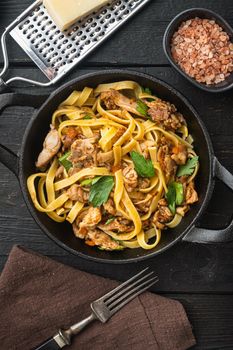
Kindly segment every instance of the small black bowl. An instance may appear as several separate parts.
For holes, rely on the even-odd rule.
[[[171,21],[166,30],[164,36],[163,41],[163,45],[164,51],[168,59],[173,67],[181,74],[193,84],[203,90],[216,93],[225,91],[233,88],[233,73],[230,74],[224,81],[217,84],[207,85],[203,83],[198,82],[183,71],[175,61],[172,56],[171,51],[171,41],[174,34],[178,29],[181,23],[195,17],[204,18],[214,20],[222,27],[225,32],[229,35],[231,42],[233,41],[233,29],[221,16],[214,12],[208,9],[200,8],[194,8],[183,11],[179,14]]]

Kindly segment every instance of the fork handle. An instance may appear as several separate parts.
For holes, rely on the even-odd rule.
[[[59,330],[59,332],[53,337],[47,340],[36,348],[34,349],[37,350],[58,350],[66,346],[71,344],[71,340],[73,336],[78,334],[79,333],[88,325],[95,320],[96,320],[96,316],[93,312],[91,315],[79,322],[71,326],[69,329],[65,330]]]
[[[53,339],[55,338],[50,338],[34,350],[60,350],[63,346],[62,347]]]
[[[36,348],[35,350],[59,350],[66,346],[71,344],[71,336],[68,336],[68,338],[65,334],[65,331],[61,330],[59,330],[59,332],[53,337],[47,340]]]

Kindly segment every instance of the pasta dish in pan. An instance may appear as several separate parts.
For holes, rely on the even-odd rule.
[[[67,99],[61,103],[51,117],[51,129],[43,142],[43,148],[36,163],[39,172],[31,175],[27,182],[29,192],[36,209],[47,214],[53,220],[59,222],[67,221],[72,225],[75,236],[85,240],[86,244],[105,250],[121,250],[127,248],[153,249],[161,240],[161,232],[167,228],[173,228],[178,225],[193,203],[199,201],[194,182],[199,166],[198,157],[194,150],[192,137],[189,132],[184,116],[178,112],[175,106],[153,94],[148,88],[144,88],[132,81],[122,81],[108,84],[101,84],[94,89],[86,87],[81,91],[73,91]]]

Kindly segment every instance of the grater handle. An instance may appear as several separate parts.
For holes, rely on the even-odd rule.
[[[6,86],[12,82],[17,81],[25,82],[34,85],[43,87],[47,87],[53,85],[56,81],[55,79],[46,83],[40,82],[41,81],[36,81],[22,77],[17,76],[12,78],[5,82],[3,81],[2,77],[7,73],[9,65],[9,61],[8,52],[7,48],[6,41],[7,36],[10,32],[23,18],[30,13],[31,10],[33,9],[43,1],[41,0],[37,0],[30,6],[20,15],[7,27],[6,28],[3,33],[0,40],[1,44],[2,53],[4,61],[4,65],[2,71],[0,71],[0,94],[5,92],[9,92],[11,90]]]

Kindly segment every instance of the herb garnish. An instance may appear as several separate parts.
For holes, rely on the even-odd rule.
[[[102,176],[99,176],[97,177],[86,179],[82,181],[81,180],[81,185],[84,186],[95,184],[101,177]]]
[[[148,88],[143,88],[143,92],[147,94],[152,95],[152,91]]]
[[[110,194],[114,186],[114,180],[113,176],[102,176],[98,181],[91,185],[90,193],[89,197],[89,201],[93,206],[94,207],[99,207],[108,200]]]
[[[165,197],[168,203],[168,206],[173,215],[174,214],[175,214],[176,209],[176,205],[180,205],[183,203],[184,197],[183,185],[180,183],[176,182],[172,182],[168,187],[168,191],[165,196]]]
[[[72,167],[73,166],[71,161],[68,160],[69,156],[70,158],[71,152],[69,152],[65,153],[62,157],[59,158],[59,163],[67,170],[65,171],[69,171],[70,167],[71,169]]]
[[[153,164],[151,160],[148,160],[144,158],[144,156],[139,153],[135,151],[132,151],[130,154],[134,164],[135,169],[139,176],[143,177],[147,177],[149,178],[155,176],[155,172]]]
[[[111,222],[115,220],[115,216],[114,218],[113,216],[109,218],[105,223],[105,225],[107,225],[111,223]]]
[[[87,120],[92,119],[92,117],[88,115],[87,115],[83,117],[83,120]]]
[[[199,157],[197,156],[194,157],[189,159],[188,159],[187,163],[184,165],[179,166],[176,176],[179,177],[187,175],[191,175],[193,173],[196,166],[198,162]]]
[[[153,95],[152,91],[148,88],[142,88],[142,92],[148,94],[149,95]],[[152,102],[156,99],[154,98],[152,98],[146,97],[146,99],[148,102]]]
[[[138,101],[137,99],[137,105],[136,110],[142,115],[146,117],[148,117],[147,112],[149,108],[143,101],[139,99]]]

